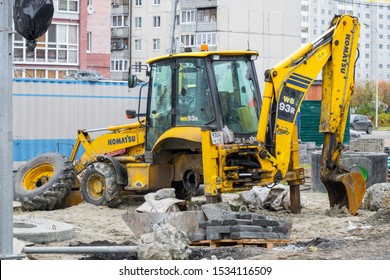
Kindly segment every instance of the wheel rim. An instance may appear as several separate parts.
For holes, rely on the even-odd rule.
[[[89,179],[89,183],[87,186],[87,191],[91,199],[92,198],[94,200],[98,200],[103,196],[104,188],[104,181],[102,177],[98,175],[94,175]]]
[[[33,190],[42,186],[47,182],[48,182],[53,175],[54,173],[54,166],[48,163],[46,163],[37,166],[31,169],[27,172],[23,178],[22,183],[23,188],[27,190]]]

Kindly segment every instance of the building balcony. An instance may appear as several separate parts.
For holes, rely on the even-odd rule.
[[[129,27],[117,27],[115,28],[111,28],[111,37],[124,37],[128,38],[129,36]]]
[[[112,1],[111,7],[112,7],[111,13],[115,15],[120,14],[129,14],[130,9],[128,3],[127,5],[119,4],[117,3],[119,2]]]
[[[217,30],[217,22],[198,22],[197,25],[196,31],[199,32],[212,32]]]
[[[200,0],[196,1],[196,5],[195,3],[196,8],[204,8],[213,7],[217,7],[217,0]]]

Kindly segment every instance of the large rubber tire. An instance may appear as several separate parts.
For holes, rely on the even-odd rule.
[[[122,186],[117,183],[115,169],[111,164],[103,162],[96,162],[86,169],[82,177],[81,182],[80,188],[84,201],[99,206],[103,206],[114,207],[118,205],[121,201],[121,196]]]
[[[372,126],[368,126],[366,132],[367,134],[371,134],[372,132]]]
[[[32,211],[37,210],[52,210],[59,207],[72,188],[75,183],[76,173],[72,164],[65,156],[57,153],[46,153],[31,160],[19,168],[14,177],[14,199],[21,202],[22,208],[24,210]]]

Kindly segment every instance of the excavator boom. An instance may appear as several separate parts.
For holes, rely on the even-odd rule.
[[[324,132],[324,141],[321,162],[321,179],[328,192],[331,207],[338,205],[339,207],[346,206],[351,214],[355,214],[362,201],[366,189],[364,177],[359,172],[351,172],[346,168],[340,165],[340,158],[343,147],[343,140],[349,108],[350,99],[354,88],[354,71],[357,53],[360,25],[357,18],[347,15],[335,16],[328,31],[315,41],[305,45],[271,69],[266,72],[266,82],[257,138],[260,143],[271,147],[268,151],[270,157],[274,157],[280,177],[284,178],[289,171],[294,171],[297,165],[292,156],[293,131],[295,130],[295,122],[299,108],[308,89],[322,69],[323,85],[321,109],[320,132]],[[266,128],[265,123],[270,124]]]

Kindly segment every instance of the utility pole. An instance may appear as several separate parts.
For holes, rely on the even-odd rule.
[[[176,51],[175,32],[175,24],[176,19],[177,5],[179,0],[172,0],[172,8],[171,23],[169,37],[169,42],[168,53],[171,54],[175,53]]]
[[[12,142],[13,138],[12,127],[12,36],[12,0],[2,0],[0,3],[0,89],[0,218],[0,259],[7,259],[20,258],[21,256],[14,255],[13,248],[13,186],[12,188],[13,176],[12,164],[13,162],[13,147]]]

